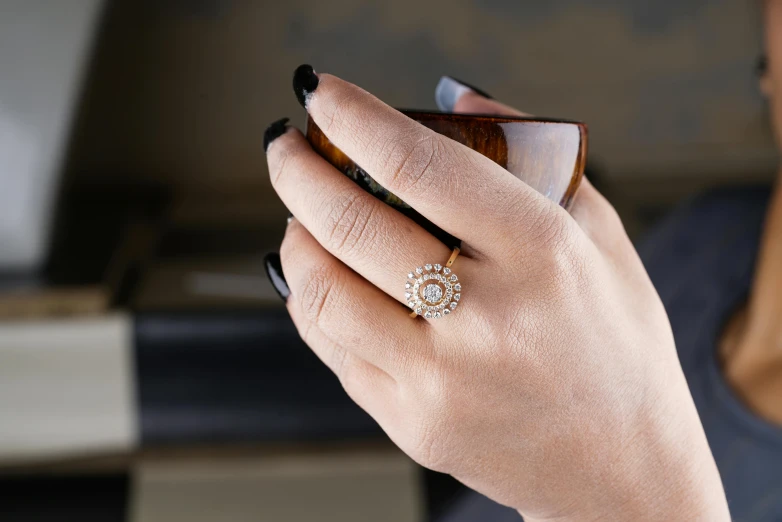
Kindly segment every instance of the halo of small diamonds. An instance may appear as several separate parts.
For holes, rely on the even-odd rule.
[[[439,264],[427,264],[411,271],[405,284],[405,296],[408,306],[417,314],[429,319],[437,319],[448,315],[455,310],[461,297],[462,285],[457,276],[450,269]]]

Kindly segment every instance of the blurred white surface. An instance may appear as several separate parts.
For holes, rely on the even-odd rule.
[[[71,118],[88,56],[102,0],[5,0],[0,6],[0,269],[31,269],[40,264],[45,256],[57,183]]]
[[[0,464],[83,456],[109,452],[126,452],[135,448],[138,440],[137,413],[135,403],[131,319],[123,314],[109,317],[55,321],[32,321],[13,323],[0,323]]]

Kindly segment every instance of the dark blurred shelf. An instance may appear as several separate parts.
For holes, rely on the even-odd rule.
[[[352,438],[383,437],[382,431],[372,419],[350,400],[338,381],[301,340],[285,309],[254,309],[216,312],[140,312],[134,318],[135,354],[142,445],[268,441],[342,440]]]

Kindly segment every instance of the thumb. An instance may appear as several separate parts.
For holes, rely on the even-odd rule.
[[[530,114],[520,111],[492,99],[490,95],[480,89],[462,81],[449,76],[442,76],[435,90],[435,99],[438,106],[444,112],[515,116],[530,116]]]

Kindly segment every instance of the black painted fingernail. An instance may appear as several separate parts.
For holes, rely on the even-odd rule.
[[[488,99],[493,99],[490,95],[484,91],[470,84],[449,76],[442,76],[435,90],[435,100],[440,110],[445,111],[453,111],[455,105],[459,98],[467,92],[472,91]]]
[[[270,145],[274,140],[280,136],[285,133],[288,127],[287,124],[289,120],[288,118],[283,118],[276,121],[269,125],[265,131],[263,141],[264,146],[264,150],[267,151]]]
[[[280,297],[286,302],[290,294],[290,290],[285,279],[280,261],[280,257],[278,253],[268,253],[264,259],[264,264],[267,275],[273,287]]]
[[[307,102],[309,97],[315,90],[319,83],[319,79],[311,65],[303,64],[296,69],[293,78],[293,89],[300,104],[306,108]]]

